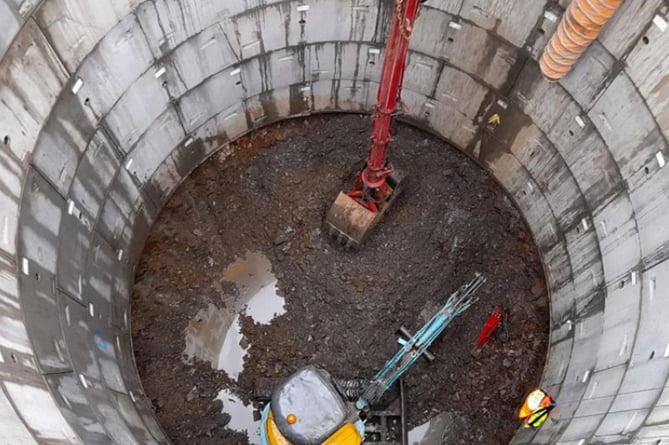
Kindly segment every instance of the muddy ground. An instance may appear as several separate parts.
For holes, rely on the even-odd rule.
[[[175,444],[246,444],[246,435],[225,429],[229,418],[221,413],[221,401],[213,401],[221,389],[230,388],[247,402],[258,377],[285,377],[308,363],[323,367],[339,378],[370,377],[397,351],[394,334],[400,324],[415,330],[455,290],[481,271],[489,280],[479,292],[480,301],[454,322],[431,350],[438,358],[432,363],[420,362],[407,377],[409,425],[417,425],[441,411],[458,416],[457,438],[448,439],[447,444],[507,444],[519,424],[513,417],[525,394],[538,383],[544,363],[548,333],[548,306],[543,274],[533,241],[520,215],[494,180],[466,157],[434,137],[407,126],[397,125],[391,156],[407,176],[403,191],[391,211],[359,252],[344,251],[321,233],[322,219],[340,189],[351,179],[352,168],[366,155],[371,120],[358,115],[336,115],[297,120],[269,127],[237,142],[232,156],[217,154],[195,171],[169,200],[149,236],[138,268],[132,303],[132,332],[138,368],[159,420]],[[236,383],[203,361],[188,365],[183,358],[185,328],[197,312],[211,304],[221,308],[235,287],[221,279],[223,269],[248,251],[263,252],[271,261],[288,312],[266,326],[244,317],[243,332],[251,343],[244,370]],[[469,354],[489,310],[498,303],[508,308],[509,342],[495,341],[475,360]]]

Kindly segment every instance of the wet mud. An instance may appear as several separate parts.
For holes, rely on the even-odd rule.
[[[397,125],[390,156],[407,177],[402,194],[360,251],[348,251],[337,246],[322,231],[322,219],[340,189],[352,179],[352,172],[367,153],[370,118],[354,115],[312,117],[271,126],[243,138],[199,167],[170,198],[150,233],[138,267],[132,302],[132,333],[137,364],[146,392],[162,425],[175,444],[257,444],[250,404],[256,380],[286,377],[308,363],[325,368],[338,378],[370,378],[397,350],[395,331],[402,325],[416,331],[456,289],[480,272],[489,279],[479,292],[479,301],[452,324],[432,348],[435,362],[420,361],[406,378],[409,423],[417,444],[425,433],[444,444],[507,444],[520,424],[513,417],[525,394],[539,382],[544,363],[548,336],[548,304],[542,269],[530,234],[519,214],[497,183],[465,156],[433,136],[404,125]],[[470,354],[488,312],[501,303],[507,310],[508,339],[497,338],[474,359]],[[439,425],[449,425],[440,437]]]

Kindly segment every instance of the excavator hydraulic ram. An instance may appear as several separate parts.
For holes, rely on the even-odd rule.
[[[394,165],[386,160],[386,151],[391,139],[391,128],[393,116],[397,111],[399,98],[404,75],[410,37],[413,31],[421,0],[395,0],[394,7],[379,87],[376,110],[373,117],[371,141],[368,159],[364,168],[357,175],[353,186],[349,191],[340,193],[326,216],[326,229],[343,244],[354,247],[361,245],[365,238],[378,223],[399,193],[399,187],[402,177],[395,169]]]

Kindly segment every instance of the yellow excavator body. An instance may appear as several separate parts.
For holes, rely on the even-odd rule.
[[[324,441],[322,445],[361,445],[363,440],[358,430],[354,424],[348,423],[343,426],[329,438],[325,441]]]
[[[325,441],[321,445],[361,445],[363,440],[358,430],[354,424],[348,423],[345,424]],[[266,425],[267,437],[270,445],[292,445],[281,433],[273,419],[273,415],[270,410]]]
[[[267,419],[266,426],[267,440],[268,438],[269,445],[292,445],[281,433],[278,428],[274,420],[273,414],[270,409],[269,415]]]

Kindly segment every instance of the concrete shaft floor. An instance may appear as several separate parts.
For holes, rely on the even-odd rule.
[[[274,121],[321,111],[372,111],[383,54],[384,33],[392,10],[390,0],[0,0],[0,441],[4,444],[143,444],[168,442],[145,400],[133,360],[128,325],[128,304],[134,269],[149,227],[168,196],[194,167],[236,137]],[[668,2],[660,0],[628,0],[569,76],[558,83],[547,83],[540,75],[537,60],[569,1],[561,0],[429,0],[424,4],[413,39],[404,92],[405,119],[439,135],[466,152],[495,176],[516,202],[530,226],[543,259],[551,296],[551,344],[542,386],[560,400],[559,412],[538,431],[518,431],[514,444],[669,444],[669,173],[667,143],[669,132],[669,57]],[[486,129],[487,118],[497,112],[502,120],[497,129]]]

